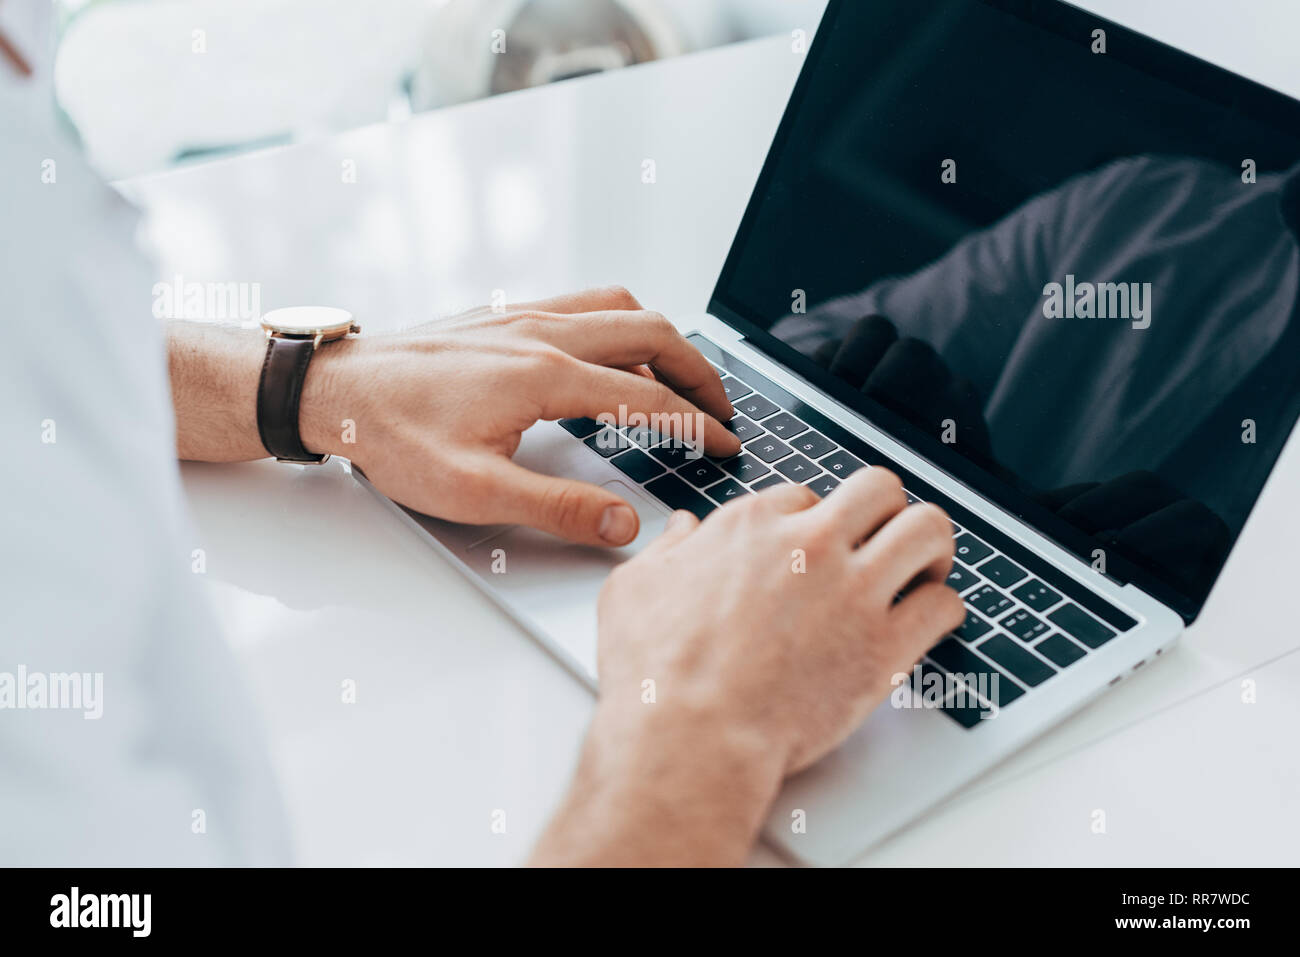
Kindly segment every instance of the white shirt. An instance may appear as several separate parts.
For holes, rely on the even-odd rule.
[[[0,856],[5,865],[280,864],[288,859],[288,840],[260,726],[233,657],[221,639],[191,571],[192,542],[177,466],[162,331],[151,311],[152,286],[161,278],[133,244],[138,217],[125,201],[92,172],[60,131],[50,90],[50,5],[44,0],[0,0],[0,27],[34,65],[36,75],[24,79],[0,58],[0,222],[5,248],[0,260],[0,434],[5,452],[0,481]]]

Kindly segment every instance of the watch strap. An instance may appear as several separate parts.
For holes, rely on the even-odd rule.
[[[271,455],[282,461],[309,463],[323,463],[329,455],[311,453],[303,446],[299,430],[299,406],[307,369],[316,348],[316,338],[291,338],[269,336],[257,393],[257,423],[262,444]]]

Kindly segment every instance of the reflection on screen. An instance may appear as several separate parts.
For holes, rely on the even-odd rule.
[[[1298,222],[1300,218],[1300,128],[1282,132],[1223,103],[1156,79],[1114,51],[1097,52],[1094,36],[1044,31],[991,5],[963,0],[840,3],[797,115],[718,290],[718,298],[872,400],[1047,507],[1106,549],[1114,549],[1198,603],[1210,586],[1294,422],[1300,367]]]

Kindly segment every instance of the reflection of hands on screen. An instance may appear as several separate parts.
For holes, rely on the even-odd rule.
[[[1207,587],[1230,545],[1232,539],[1227,525],[1203,504],[1188,498],[1150,471],[1135,471],[1102,483],[1082,483],[1038,494],[1039,501],[1064,519],[1103,542],[1113,543],[1125,557],[1159,568],[1192,591]]]
[[[1188,498],[1151,471],[1134,471],[1104,482],[1083,483],[1031,494],[1045,507],[1129,559],[1160,569],[1193,592],[1206,588],[1231,541],[1227,525],[1204,504]],[[932,346],[918,338],[900,337],[890,319],[873,314],[856,321],[844,338],[826,341],[814,352],[816,362],[835,376],[933,436],[976,460],[1002,479],[1016,483],[1016,478],[994,462],[980,397],[971,380],[953,374]]]
[[[949,446],[955,444],[968,456],[982,461],[991,458],[989,431],[982,412],[982,401],[970,379],[954,375],[931,345],[919,339],[899,336],[892,322],[883,316],[871,315],[857,321],[842,340],[829,340],[817,348],[814,358],[826,370]]]

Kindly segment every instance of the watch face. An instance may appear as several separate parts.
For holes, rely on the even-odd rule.
[[[314,336],[318,334],[345,333],[353,325],[353,315],[348,311],[340,308],[319,306],[297,306],[273,310],[263,315],[260,325],[271,332],[289,336]]]

